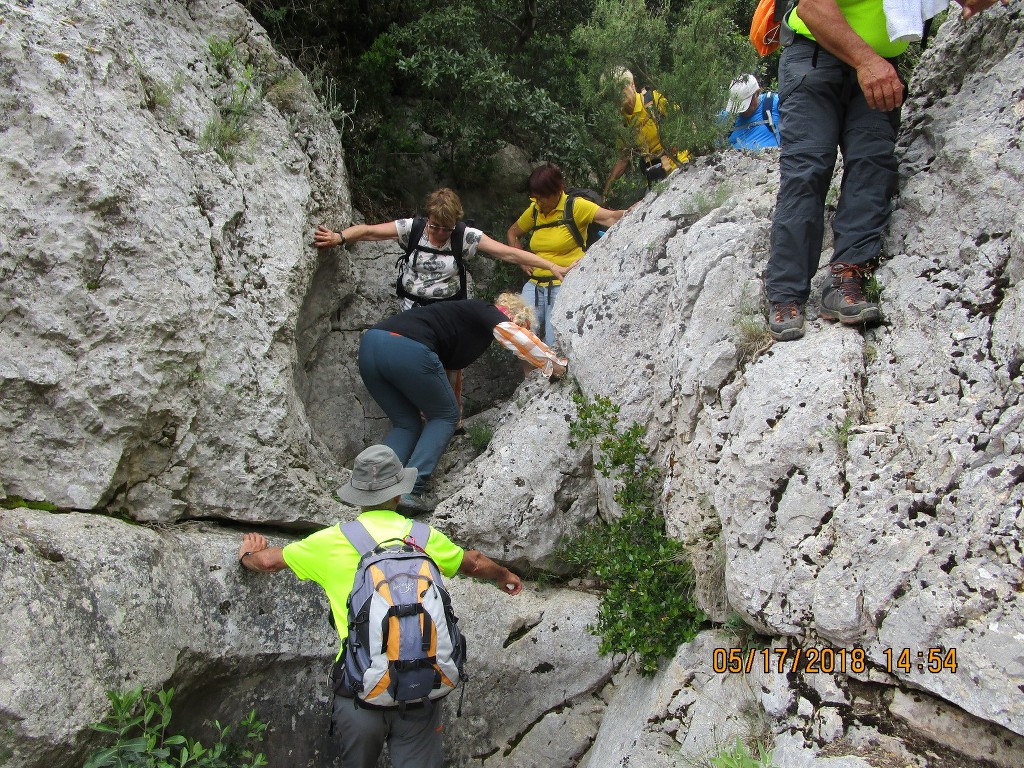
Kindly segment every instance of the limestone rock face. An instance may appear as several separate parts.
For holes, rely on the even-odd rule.
[[[950,21],[923,62],[901,136],[903,180],[878,275],[886,323],[865,331],[818,322],[813,299],[806,338],[768,347],[748,340],[745,327],[761,301],[759,277],[767,256],[769,215],[777,182],[773,155],[704,160],[688,165],[612,231],[562,289],[556,322],[585,393],[612,395],[631,419],[647,425],[667,473],[664,500],[670,528],[691,544],[706,609],[721,621],[731,609],[764,634],[864,650],[872,667],[996,726],[1024,735],[1024,654],[1021,600],[1024,452],[1019,441],[1022,413],[1022,266],[1019,81],[1024,68],[1020,11],[997,12],[968,25]],[[957,660],[956,670],[927,671],[929,650]],[[613,337],[622,352],[613,363],[595,352]],[[893,663],[905,648],[910,656],[902,666]],[[808,742],[831,740],[808,732]]]
[[[728,152],[690,162],[613,227],[565,282],[554,320],[574,379],[586,396],[605,395],[621,407],[620,420],[645,424],[651,455],[664,472],[662,503],[669,533],[687,543],[698,577],[698,598],[713,621],[748,624],[741,636],[710,630],[679,650],[654,679],[639,679],[623,661],[600,656],[590,633],[598,598],[580,591],[530,587],[513,600],[497,596],[493,586],[455,579],[451,588],[470,643],[472,679],[461,719],[447,714],[449,764],[490,768],[655,767],[711,757],[736,738],[774,742],[776,764],[796,767],[1019,765],[1024,732],[1023,487],[1024,243],[1021,232],[1024,22],[1016,5],[944,25],[917,71],[900,138],[902,182],[878,275],[886,323],[867,331],[822,323],[812,301],[806,338],[773,346],[757,333],[779,157]],[[271,764],[336,765],[327,733],[326,673],[337,646],[321,592],[285,573],[272,577],[242,572],[235,561],[240,523],[262,527],[276,543],[355,513],[330,498],[353,454],[385,433],[385,420],[359,383],[354,358],[361,330],[396,308],[389,292],[393,248],[367,244],[317,254],[308,241],[317,223],[339,226],[353,220],[339,139],[311,92],[240,6],[230,3],[67,3],[45,0],[4,9],[0,29],[0,498],[0,595],[0,761],[15,768],[72,768],[99,742],[87,724],[104,717],[108,689],[175,687],[182,728],[257,710],[270,724]],[[573,384],[533,376],[485,418],[495,426],[490,445],[477,456],[456,439],[434,483],[441,502],[430,521],[456,539],[527,572],[562,572],[557,546],[591,520],[617,515],[612,484],[595,475],[593,446],[569,446]],[[828,671],[764,667],[760,660],[799,647],[863,653],[863,668]],[[765,649],[743,675],[723,672],[715,649]]]
[[[340,640],[328,623],[327,599],[316,584],[299,582],[289,571],[273,576],[245,571],[236,563],[239,535],[205,524],[179,525],[170,530],[154,530],[91,514],[58,515],[22,509],[0,512],[0,577],[0,656],[5,684],[0,687],[0,721],[3,725],[2,751],[7,766],[80,765],[99,737],[85,726],[106,716],[106,690],[175,686],[175,726],[196,734],[208,718],[234,724],[252,708],[271,727],[266,742],[270,764],[332,765],[336,751],[327,735],[329,692],[327,677]],[[458,578],[448,582],[469,649],[469,676],[461,719],[454,716],[459,694],[452,695],[446,715],[451,753],[461,761],[487,757],[487,766],[521,765],[508,754],[543,754],[553,719],[578,731],[563,762],[548,763],[567,767],[589,744],[604,705],[590,694],[602,688],[616,668],[615,660],[597,654],[597,640],[585,631],[596,615],[597,598],[562,589],[528,590],[515,597],[501,597],[494,585]]]
[[[7,494],[73,509],[110,509],[144,520],[172,520],[195,515],[286,521],[323,518],[334,477],[314,442],[294,385],[297,312],[319,264],[310,233],[326,209],[350,217],[350,203],[337,134],[302,77],[272,47],[262,29],[237,3],[158,3],[141,0],[117,4],[48,2],[9,6],[0,40],[3,158],[0,174],[5,211],[0,227],[0,430],[0,475]]]

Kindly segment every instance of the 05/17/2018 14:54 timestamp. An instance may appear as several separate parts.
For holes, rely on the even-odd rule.
[[[773,672],[801,671],[805,673],[864,673],[869,665],[864,648],[854,647],[850,649],[825,647],[803,648],[717,648],[713,650],[712,666],[715,673],[750,673],[759,669],[766,673]],[[889,673],[918,671],[937,674],[943,672],[955,673],[957,669],[957,654],[955,648],[930,647],[919,650],[908,648],[883,648],[882,653],[885,660],[885,671]]]

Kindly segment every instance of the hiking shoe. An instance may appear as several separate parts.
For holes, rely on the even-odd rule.
[[[832,280],[831,285],[823,294],[820,312],[821,318],[840,322],[844,324],[864,324],[878,322],[882,319],[878,304],[867,300],[865,293],[865,284],[872,271],[865,265],[848,264],[839,262],[831,265]]]
[[[803,307],[795,301],[773,303],[768,321],[770,335],[777,341],[789,341],[801,338],[804,334],[804,318]]]
[[[423,514],[429,513],[433,511],[435,506],[425,499],[422,494],[409,493],[401,495],[397,510],[399,513],[414,517]]]

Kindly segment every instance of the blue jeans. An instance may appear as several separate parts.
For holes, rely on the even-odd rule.
[[[802,304],[809,298],[811,281],[820,261],[824,228],[824,208],[839,148],[843,152],[844,170],[833,228],[835,239],[833,263],[865,264],[879,257],[881,238],[891,216],[891,199],[898,182],[898,167],[894,152],[900,110],[885,112],[869,108],[853,69],[806,38],[799,38],[782,52],[779,69],[781,131],[780,184],[771,233],[771,252],[765,276],[767,298],[770,302],[795,301]]]
[[[392,422],[392,428],[383,442],[393,449],[404,466],[417,468],[417,478],[414,493],[421,493],[454,432],[459,416],[455,395],[437,354],[419,342],[379,329],[372,329],[364,333],[360,344],[358,362],[361,377],[370,394]]]
[[[537,320],[537,327],[530,329],[550,347],[554,347],[554,329],[551,323],[551,315],[556,298],[561,286],[552,284],[542,285],[529,281],[524,286],[521,294],[524,301],[534,308]]]

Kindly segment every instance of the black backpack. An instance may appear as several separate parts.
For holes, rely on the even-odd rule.
[[[567,188],[566,192],[567,198],[562,220],[543,224],[537,224],[538,209],[535,203],[532,207],[533,226],[527,234],[524,245],[529,250],[534,230],[559,226],[566,226],[576,243],[585,251],[604,234],[604,230],[600,224],[593,222],[587,227],[586,235],[580,232],[573,215],[575,200],[580,197],[595,203],[599,206],[603,206],[603,199],[600,194],[593,190],[582,188]]]
[[[458,267],[459,279],[459,290],[454,296],[437,299],[430,299],[410,294],[403,288],[402,281],[405,265],[411,262],[414,268],[419,251],[436,254],[445,254],[449,252],[418,245],[428,222],[427,217],[419,216],[414,218],[405,252],[395,262],[399,270],[396,282],[396,295],[400,298],[409,299],[417,304],[425,305],[443,301],[468,299],[466,266],[463,260],[464,239],[467,223],[461,221],[457,222],[451,234],[451,253]]]

